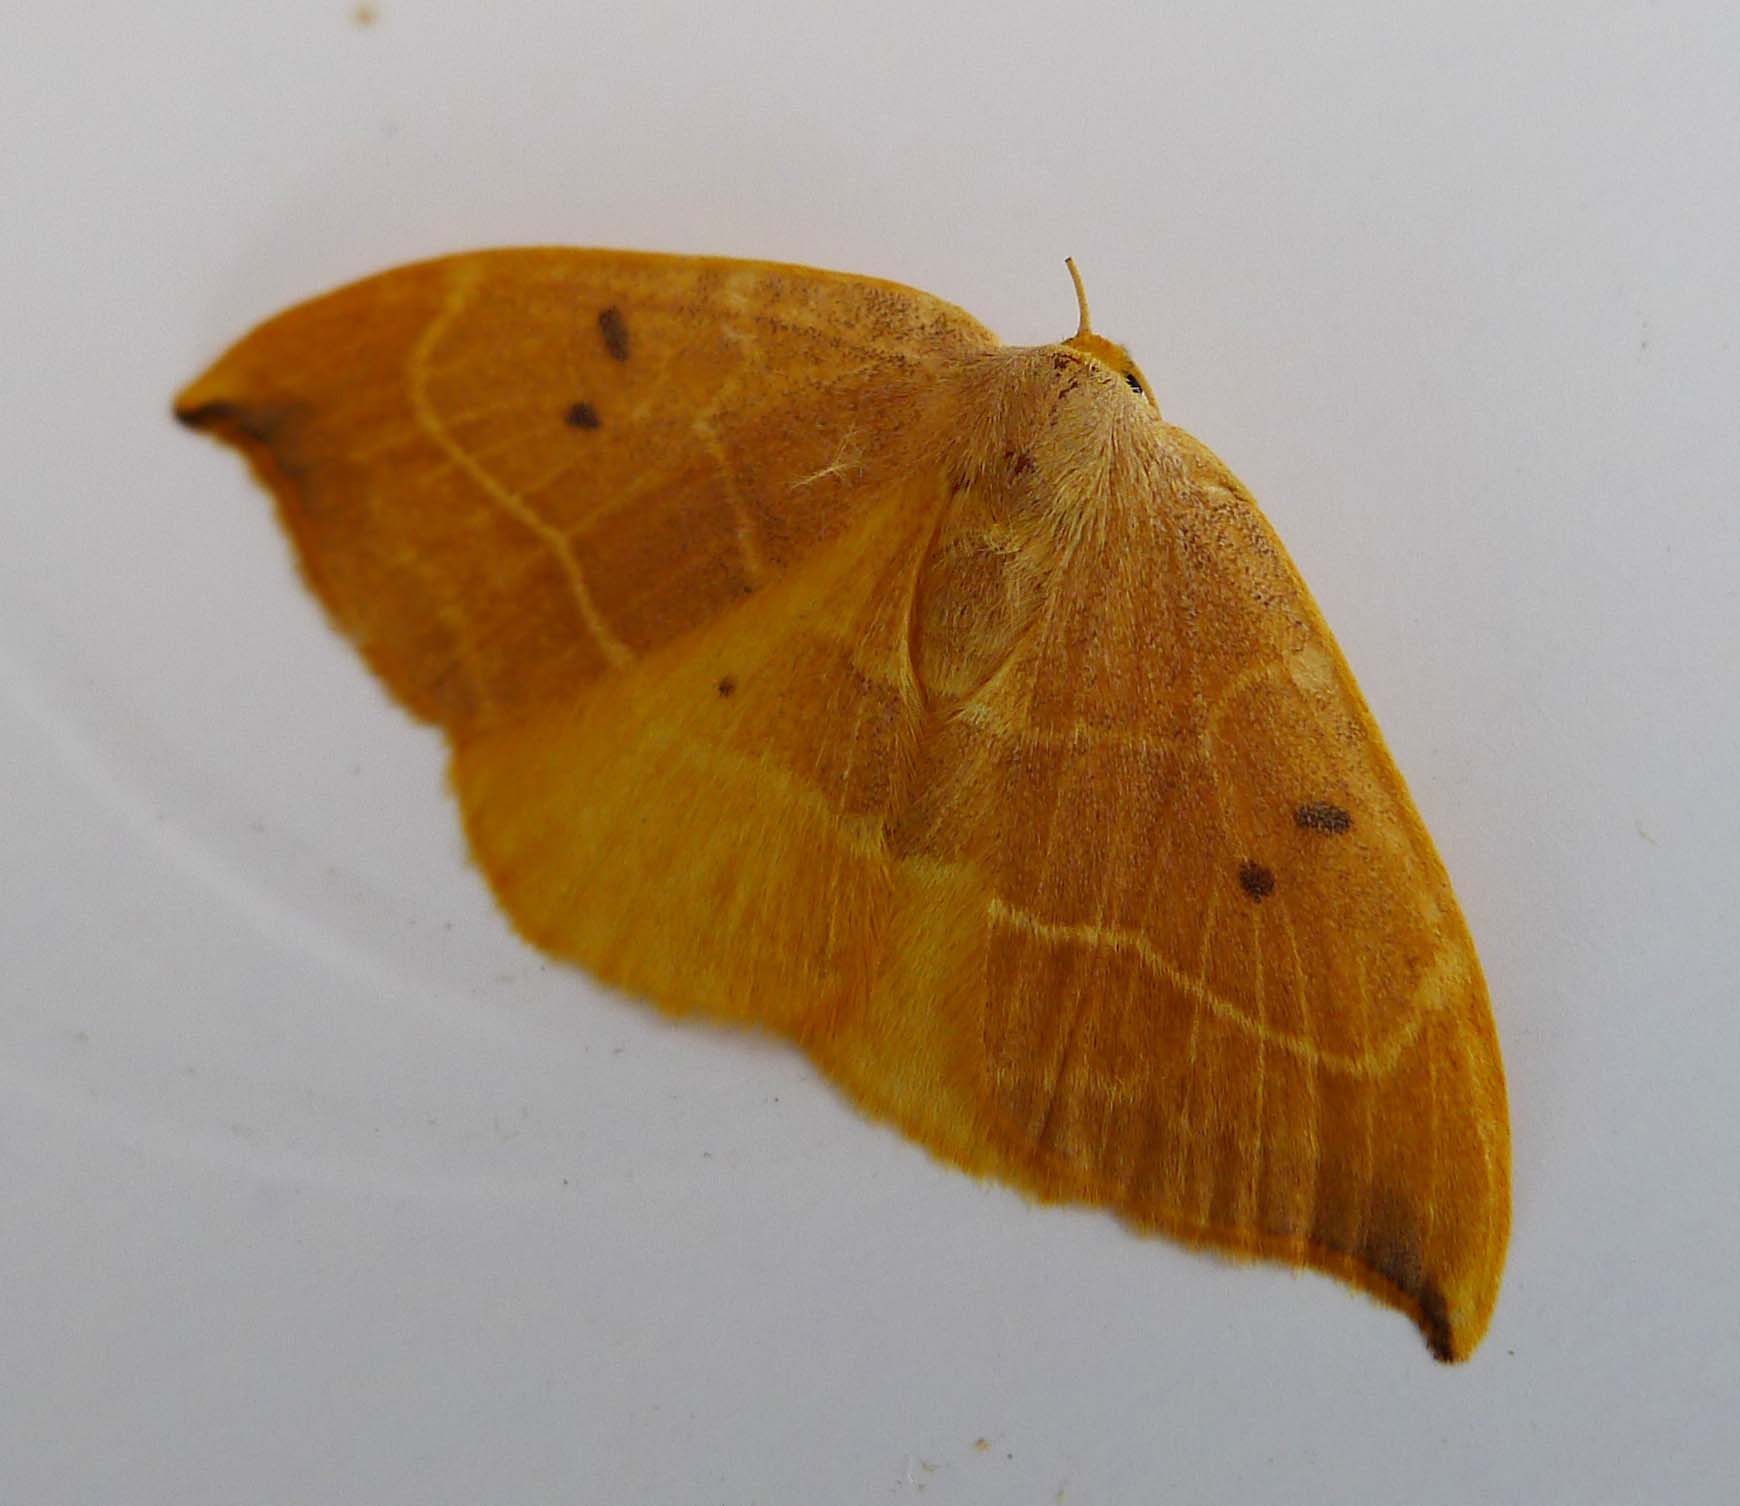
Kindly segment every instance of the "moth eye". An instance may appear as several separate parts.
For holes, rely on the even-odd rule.
[[[1145,390],[1139,378],[1132,372],[1125,372],[1123,378],[1136,394],[1146,396]]]

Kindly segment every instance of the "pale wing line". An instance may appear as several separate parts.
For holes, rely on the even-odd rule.
[[[593,508],[566,532],[544,522],[525,498],[541,493],[581,465],[580,459],[569,457],[549,468],[527,488],[513,491],[502,488],[528,517],[536,519],[551,539],[568,541],[583,535],[589,536],[599,525],[630,509],[637,501],[669,484],[669,477],[662,475],[594,501]],[[529,427],[509,432],[497,441],[478,449],[468,450],[447,432],[448,443],[442,445],[443,453],[451,459],[455,451],[469,459],[479,473],[485,471],[484,462],[496,455],[515,451],[536,436],[537,431]]]
[[[756,587],[765,581],[766,569],[747,509],[711,420],[722,404],[736,388],[749,362],[740,359],[703,409],[692,417],[691,428],[700,438],[724,481],[733,515],[734,531],[747,576]],[[754,896],[747,886],[739,885],[734,892],[729,926],[757,959],[768,950],[764,932],[746,920]],[[778,769],[764,752],[759,760],[745,758],[717,743],[697,745],[722,761],[731,757],[761,778],[784,783],[789,795],[805,790],[796,777]],[[835,815],[830,827],[838,841],[861,860],[865,856],[861,841],[854,841],[842,811]],[[841,884],[836,888],[830,904],[827,956],[832,957]],[[723,320],[719,328],[729,342],[757,348],[754,336],[741,334]],[[621,509],[607,507],[585,525],[589,530]]]
[[[1361,1201],[1356,1248],[1364,1248],[1369,1225],[1375,1175],[1375,1116],[1374,1093],[1368,1085],[1362,1092],[1364,1103],[1363,1191]],[[1371,1055],[1370,1041],[1371,1011],[1365,956],[1362,952],[1357,959],[1357,974],[1360,1011],[1359,1039],[1363,1058]]]
[[[1052,787],[1052,801],[1048,814],[1044,838],[1036,867],[1037,883],[1043,886],[1049,873],[1050,856],[1062,803],[1063,778],[1061,772]],[[1049,642],[1056,623],[1061,594],[1054,592],[1049,599],[1037,641],[1042,645]],[[1080,676],[1070,680],[1070,705],[1072,710],[1080,695]],[[1059,562],[1060,575],[1066,575],[1073,560],[1073,545]],[[987,917],[992,916],[1001,902],[994,893],[987,904]],[[1039,651],[1042,658],[1044,651],[1042,646]],[[1028,711],[1032,709],[1030,696]]]
[[[606,659],[614,667],[620,668],[632,661],[633,655],[609,628],[593,600],[582,570],[566,538],[526,505],[521,497],[490,474],[448,433],[429,396],[426,385],[431,353],[466,305],[480,278],[480,268],[467,264],[451,284],[440,311],[420,335],[411,352],[406,369],[408,396],[419,423],[444,454],[503,511],[539,539],[555,556],[566,577],[575,608]]]
[[[454,434],[446,420],[438,418],[437,421],[451,447],[457,448],[479,469],[483,469],[483,463],[497,456],[521,448],[535,432],[529,425],[524,428],[504,430],[492,427],[492,432],[498,435],[492,442],[473,448],[465,448]]]
[[[860,736],[868,698],[860,695],[853,719],[851,735],[837,793],[827,804],[831,818],[835,824],[843,824],[847,817],[846,802],[858,749],[858,740]],[[839,904],[842,885],[836,885],[830,897],[826,931],[826,956],[832,957],[836,940]],[[833,722],[831,715],[820,727],[821,733],[825,738],[827,725]],[[830,699],[830,711],[840,692],[838,687]]]
[[[1311,1179],[1309,1202],[1310,1217],[1306,1224],[1307,1229],[1315,1226],[1318,1203],[1321,1149],[1318,1128],[1320,1111],[1316,1061],[1306,1059],[1305,1066],[1307,1093],[1305,1135]],[[1287,930],[1295,968],[1295,984],[1298,996],[1302,1035],[1308,1038],[1313,1030],[1305,973],[1296,930],[1286,906],[1282,902],[1281,913]]]
[[[384,432],[382,438],[371,444],[358,446],[347,452],[346,459],[352,463],[370,461],[399,449],[419,442],[419,426],[407,426],[389,429]]]
[[[1063,1045],[1051,1082],[1045,1111],[1036,1139],[1042,1145],[1048,1133],[1066,1076],[1075,1058],[1077,1045],[1085,1022],[1102,1004],[1104,992],[1093,987],[1091,979],[1078,979],[1075,1000],[1064,1036]],[[1108,892],[1119,870],[1102,855],[1095,906],[1095,926],[1099,925],[1107,912]],[[1157,876],[1157,866],[1151,864],[1143,885],[1141,901],[1134,913],[1145,918]],[[1102,1161],[1107,1130],[1107,1108],[1103,1104],[1097,1160]],[[998,538],[988,531],[986,536],[999,545],[1008,542],[1013,532],[1005,528],[999,531],[1004,537]],[[1125,608],[1133,614],[1133,604],[1126,603]]]
[[[505,413],[527,413],[527,406],[524,396],[517,395],[509,398],[497,398],[446,414],[444,420],[448,428]],[[545,428],[545,424],[540,421],[539,432]],[[524,433],[534,432],[529,425]]]
[[[791,317],[780,319],[755,312],[746,293],[738,290],[733,297],[719,297],[711,304],[692,294],[665,300],[649,296],[642,289],[636,292],[633,308],[638,317],[651,314],[692,318],[698,308],[713,310],[722,329],[743,334],[769,333],[799,336],[820,345],[857,355],[911,365],[915,359],[910,348],[901,343],[871,344],[842,335],[831,317],[814,323]],[[950,318],[956,315],[967,320],[967,329],[952,321],[948,328],[952,334],[973,334],[977,351],[998,350],[1000,342],[962,310],[947,309]],[[557,268],[544,279],[555,297],[572,305],[578,270]],[[476,281],[486,269],[477,264],[478,255],[456,258],[444,270],[450,279],[457,274]],[[903,300],[919,307],[942,302],[918,290],[892,286],[878,291],[903,295]],[[848,277],[841,279],[849,283],[870,280]],[[481,253],[481,259],[488,260],[493,253]],[[596,284],[587,284],[596,293]]]
[[[465,679],[479,708],[487,711],[493,703],[480,667],[481,662],[476,645],[465,623],[452,610],[449,593],[439,589],[429,565],[422,557],[400,542],[391,561],[423,583],[436,619],[448,635],[454,650],[454,663]],[[374,487],[368,487],[363,494],[362,504],[373,526],[379,521],[378,497]],[[383,535],[390,536],[390,530],[382,529]]]
[[[859,852],[860,856],[887,857],[886,810],[874,817],[849,817],[845,810],[851,777],[857,763],[863,720],[869,708],[869,699],[861,695],[857,697],[847,761],[841,777],[837,801],[833,806],[836,821],[842,825],[850,819],[862,823],[865,832],[876,839],[872,846]],[[842,635],[818,634],[820,640],[845,649],[848,663],[857,674],[900,695],[902,688],[898,682],[898,672],[891,678],[881,663],[866,664],[864,651],[874,629],[863,626],[865,615],[872,624],[877,620],[875,605],[866,601],[854,621],[862,630]],[[837,890],[829,917],[828,936],[831,949],[835,935],[839,894]],[[833,694],[838,697],[846,687],[840,685]],[[899,641],[903,645],[909,640],[903,632]],[[878,527],[883,526],[880,520],[885,514],[877,514]]]
[[[975,698],[960,702],[953,713],[962,720],[1000,737],[1029,747],[1070,749],[1080,746],[1111,746],[1124,745],[1141,748],[1155,747],[1155,740],[1137,731],[1116,731],[1091,727],[1077,718],[1065,733],[1037,732],[1017,727],[988,702]]]
[[[1042,884],[1048,872],[1050,854],[1062,801],[1062,774],[1052,787],[1052,803],[1048,813],[1045,836],[1037,866],[1038,882]],[[1055,627],[1061,594],[1053,592],[1048,601],[1034,641],[1042,646],[1037,650],[1041,657]],[[991,1013],[986,1009],[981,1022],[981,1047],[988,1060],[993,1058],[989,1038]],[[994,920],[1003,902],[993,893],[987,903],[985,914],[988,922]],[[1063,1033],[1066,1051],[1080,1005],[1079,992],[1075,1007]],[[1065,575],[1073,559],[1073,544],[1059,562],[1059,575]],[[1080,682],[1078,677],[1070,682],[1071,709],[1079,695]],[[1050,1121],[1051,1102],[1049,1098],[1041,1123],[1041,1132]],[[1056,1095],[1056,1081],[1055,1077],[1051,1089],[1051,1099]],[[985,967],[989,968],[989,951],[987,947]],[[1060,1058],[1059,1069],[1065,1063]]]
[[[691,416],[691,429],[718,470],[732,515],[733,530],[747,577],[755,587],[764,584],[771,574],[752,515],[713,420],[751,372],[748,361],[740,363],[714,394],[706,406]],[[569,538],[590,537],[600,528],[634,507],[642,498],[670,485],[670,477],[662,474],[645,483],[625,489],[606,498],[569,530]],[[534,491],[541,491],[574,466],[571,462],[540,480]],[[754,334],[726,330],[743,343],[753,345]],[[867,362],[861,370],[877,370],[874,362]],[[511,447],[511,439],[492,449]]]
[[[1088,989],[1078,984],[1068,1018],[1047,1089],[1045,1107],[1038,1126],[1032,1133],[1033,1142],[1041,1147],[1045,1145],[1057,1103],[1073,1058],[1081,1025],[1090,1007]]]
[[[1199,743],[1202,766],[1207,774],[1217,824],[1230,849],[1231,831],[1226,794],[1212,745],[1215,720],[1242,680],[1270,667],[1260,664],[1246,669],[1210,701],[1203,684],[1203,658],[1199,650],[1201,623],[1199,582],[1181,545],[1179,516],[1170,509],[1165,511],[1175,572],[1182,590],[1189,594],[1191,609],[1186,618],[1190,643],[1187,664],[1193,690],[1193,703],[1204,707],[1203,731]],[[1216,1002],[1219,997],[1207,988],[1207,934],[1197,1001],[1193,1007],[1193,1040],[1203,1001],[1219,1014]],[[1256,1022],[1253,1031],[1262,1049],[1270,1033],[1265,1018]],[[1248,1029],[1252,1024],[1242,1012],[1232,1008],[1231,1013]],[[1205,1219],[1210,1205],[1211,1188],[1203,1201]]]
[[[1095,924],[1102,924],[1115,898],[1114,889],[1128,896],[1122,880],[1129,869],[1128,863],[1107,861],[1109,854],[1102,854],[1095,910]],[[1103,1096],[1098,1138],[1091,1158],[1095,1165],[1106,1165],[1106,1146],[1113,1122],[1114,1091]],[[1140,884],[1140,897],[1131,913],[1145,924],[1159,875],[1159,864],[1149,861]],[[1114,575],[1108,585],[1123,594],[1123,612],[1130,621],[1139,617],[1131,571]],[[987,533],[987,541],[1011,554],[1018,552],[1018,534],[1005,525]],[[1105,1010],[1109,987],[1103,987],[1090,996],[1077,1019],[1089,1009]],[[1134,997],[1137,970],[1131,968],[1123,984],[1126,1001]],[[1168,597],[1168,606],[1176,629],[1176,604]],[[1107,475],[1111,474],[1116,455],[1108,458]],[[1101,544],[1106,542],[1107,527],[1101,526]],[[1071,1051],[1080,1025],[1072,1032]]]
[[[1494,1194],[1498,1184],[1490,1124],[1490,1104],[1473,1050],[1471,1034],[1463,1020],[1457,1018],[1453,1023],[1464,1065],[1469,1077],[1468,1101],[1482,1150],[1482,1165],[1487,1194],[1483,1201],[1482,1273],[1490,1272],[1498,1228],[1494,1210],[1496,1201]],[[1452,1304],[1457,1309],[1466,1311],[1469,1305],[1463,1300]]]
[[[1251,1164],[1248,1204],[1252,1226],[1256,1225],[1260,1198],[1261,1172],[1264,1150],[1264,1124],[1266,1059],[1267,1043],[1263,1037],[1267,1029],[1266,1018],[1265,979],[1260,922],[1262,913],[1255,906],[1251,910],[1254,969],[1254,999],[1257,1016],[1255,1105],[1253,1117],[1253,1134],[1250,1154]]]
[[[453,610],[449,594],[441,590],[427,561],[414,550],[401,543],[395,551],[394,561],[425,584],[436,619],[448,634],[455,652],[453,661],[462,674],[480,711],[493,710],[495,703],[489,692],[478,644],[465,621]],[[364,505],[372,513],[375,509],[372,490]]]
[[[968,721],[1006,739],[1031,747],[1124,746],[1151,748],[1158,746],[1155,739],[1136,729],[1098,728],[1076,719],[1065,732],[1036,731],[1015,726],[991,704],[976,698],[961,702],[956,713]],[[1215,726],[1226,712],[1232,699],[1258,681],[1276,678],[1290,670],[1289,658],[1265,661],[1238,673],[1216,696],[1206,715],[1199,745],[1203,757],[1212,757],[1211,746],[1216,735]]]
[[[672,477],[661,473],[637,481],[594,501],[589,510],[575,520],[563,536],[572,542],[593,539],[600,529],[635,511],[639,503],[671,486]],[[536,490],[541,490],[551,485],[565,473],[576,468],[576,463],[570,462],[557,471],[540,479]]]
[[[696,736],[675,744],[685,759],[703,761],[730,777],[771,784],[791,803],[822,822],[830,838],[854,860],[882,862],[887,858],[886,832],[882,817],[844,814],[819,788],[765,754],[749,755],[721,743]],[[586,712],[586,697],[577,695],[568,703],[567,714],[570,731]],[[817,632],[822,641],[851,650],[859,646],[856,638]],[[885,685],[891,683],[875,669],[866,669],[855,652],[850,658],[853,668]],[[937,872],[965,870],[967,863],[930,859],[930,866]],[[746,911],[754,896],[740,890],[734,915]],[[564,885],[563,899],[569,899],[583,880],[578,873]],[[755,935],[753,928],[744,927],[743,935]],[[902,866],[912,866],[916,860],[908,859]]]
[[[1096,999],[1100,997],[1085,980],[1078,980],[1076,996],[1064,1034],[1063,1044],[1049,1086],[1046,1107],[1038,1130],[1034,1137],[1035,1143],[1043,1144],[1049,1131],[1056,1104],[1075,1054],[1083,1024],[1096,1007]],[[1106,890],[1112,877],[1110,864],[1103,864],[1096,914],[1103,917],[1106,907]],[[1134,913],[1145,917],[1157,872],[1151,864],[1141,904]],[[1102,1108],[1100,1154],[1102,1160],[1107,1129],[1106,1108]]]
[[[1427,1078],[1427,1129],[1428,1163],[1427,1188],[1421,1245],[1421,1267],[1423,1271],[1431,1271],[1430,1248],[1435,1230],[1439,1166],[1438,1139],[1438,1109],[1435,1053],[1429,1033],[1422,1042]]]
[[[725,485],[733,515],[734,530],[747,575],[753,584],[760,585],[767,577],[767,566],[754,530],[753,522],[713,421],[723,405],[733,396],[751,365],[748,353],[753,353],[759,363],[761,350],[759,338],[752,328],[744,331],[722,322],[720,331],[728,343],[743,348],[736,363],[703,409],[693,416],[692,427],[718,468]]]
[[[1186,652],[1184,661],[1192,689],[1192,709],[1206,701],[1199,641],[1200,624],[1198,583],[1181,546],[1179,518],[1174,508],[1164,507],[1157,512],[1165,527],[1177,592],[1188,597],[1189,610],[1184,613]],[[1207,986],[1211,936],[1220,892],[1218,884],[1211,888],[1204,921],[1199,977],[1179,984],[1188,987],[1192,995],[1192,1020],[1185,1074],[1185,1123],[1180,1146],[1187,1145],[1193,1137],[1193,1098],[1202,1006],[1205,1001],[1214,1009],[1217,997]],[[1225,796],[1206,732],[1200,744],[1203,764],[1213,798],[1214,816],[1223,838],[1229,835]],[[1164,960],[1137,935],[1138,955],[1144,962]],[[1180,489],[1174,475],[1160,489],[1176,496]],[[1168,966],[1162,973],[1182,981],[1186,976]],[[1177,1196],[1182,1199],[1183,1188],[1180,1176]],[[1240,1022],[1246,1020],[1242,1013],[1233,1010]],[[1178,622],[1180,614],[1174,610],[1173,620]],[[1184,1164],[1182,1148],[1178,1164]],[[1205,714],[1205,730],[1210,722]]]
[[[1289,668],[1289,656],[1262,660],[1249,666],[1232,677],[1216,694],[1206,713],[1201,738],[1201,746],[1206,757],[1212,757],[1210,746],[1216,737],[1218,724],[1236,698],[1251,686],[1286,673]]]
[[[734,531],[747,576],[752,584],[759,586],[767,579],[768,569],[753,527],[752,519],[718,434],[712,423],[711,412],[694,420],[693,427],[716,466],[723,481],[733,517]]]
[[[743,881],[743,865],[732,867],[732,884],[727,898],[718,911],[714,935],[722,940],[741,958],[741,977],[754,981],[770,973],[777,976],[783,956],[776,940],[779,928],[769,914],[790,892],[768,891]],[[781,782],[780,771],[763,761],[734,759],[758,781]],[[718,744],[696,743],[693,750],[696,757],[723,760],[724,749]],[[840,847],[850,849],[850,840],[842,826],[829,827],[829,836]],[[748,810],[765,810],[767,803],[765,794],[759,794],[741,808]],[[797,961],[797,967],[809,972],[810,958],[807,954]],[[786,793],[795,794],[798,788],[796,779],[785,781]],[[812,985],[819,987],[822,980],[814,973],[810,973]]]
[[[692,739],[672,743],[684,755],[707,759],[727,772],[775,785],[791,802],[823,820],[840,847],[860,859],[882,860],[888,855],[883,817],[842,813],[826,795],[797,774],[763,757],[749,756],[723,744]],[[953,869],[966,868],[964,863],[942,863],[938,865]]]
[[[1214,721],[1245,677],[1268,672],[1279,665],[1257,664],[1244,670],[1210,702],[1203,684],[1202,656],[1198,650],[1203,618],[1198,609],[1200,604],[1199,582],[1181,545],[1179,517],[1171,509],[1161,511],[1168,528],[1175,573],[1181,589],[1189,593],[1191,609],[1186,618],[1190,643],[1186,661],[1194,692],[1193,703],[1204,708],[1203,730],[1199,745],[1213,795],[1215,813],[1223,837],[1231,837],[1224,790],[1212,747]],[[1178,494],[1189,489],[1175,484],[1172,490]]]
[[[1055,837],[1058,816],[1061,808],[1063,780],[1060,776],[1053,787],[1051,805],[1048,815],[1045,835],[1036,870],[1042,884],[1049,872],[1051,850]],[[1048,640],[1055,625],[1059,597],[1054,593],[1047,609],[1044,622],[1045,636]],[[1080,676],[1070,681],[1070,703],[1072,710],[1079,697]],[[1071,562],[1072,549],[1060,563],[1062,571],[1066,572]]]
[[[1147,865],[1147,876],[1142,886],[1141,899],[1131,912],[1143,924],[1151,923],[1155,901],[1155,896],[1161,875],[1161,865],[1151,860]],[[1138,1150],[1128,1158],[1131,1169],[1126,1188],[1127,1193],[1139,1168],[1145,1161],[1159,1127],[1159,1116],[1153,1115],[1142,1132]],[[1137,995],[1138,971],[1133,969],[1126,996],[1133,1006]],[[1175,597],[1167,596],[1167,602],[1172,626],[1176,631],[1178,615]],[[1213,894],[1209,900],[1212,907]]]
[[[1200,947],[1199,978],[1189,979],[1192,1002],[1191,1023],[1183,1072],[1184,1095],[1179,1117],[1180,1126],[1174,1163],[1174,1201],[1182,1201],[1186,1163],[1193,1138],[1195,1067],[1198,1052],[1201,1018],[1201,1006],[1206,993],[1211,941],[1218,905],[1218,890],[1211,890],[1205,911]],[[1146,943],[1138,938],[1137,957],[1145,962]]]
[[[1215,1016],[1297,1058],[1354,1078],[1373,1079],[1389,1073],[1419,1032],[1424,1016],[1444,1008],[1450,993],[1442,984],[1451,964],[1451,949],[1441,947],[1410,998],[1408,1016],[1387,1038],[1358,1057],[1319,1049],[1308,1040],[1262,1025],[1196,977],[1180,969],[1136,931],[1114,927],[1050,922],[994,896],[987,904],[987,915],[1056,944],[1096,946],[1134,953],[1146,968],[1207,1007]]]

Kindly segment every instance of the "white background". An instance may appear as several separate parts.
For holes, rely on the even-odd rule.
[[[1740,844],[1739,23],[1730,4],[952,5],[618,6],[390,1],[363,27],[347,0],[8,6],[0,90],[0,1495],[19,1503],[971,1503],[1735,1500],[1740,1398],[1740,992],[1734,957]],[[797,1056],[755,1040],[672,1025],[518,945],[465,862],[435,738],[392,708],[299,586],[267,505],[232,457],[170,424],[170,394],[253,321],[339,281],[441,250],[540,241],[734,253],[872,272],[942,294],[1022,344],[1074,331],[1064,254],[1080,259],[1103,332],[1132,345],[1169,415],[1215,446],[1261,499],[1339,634],[1452,871],[1488,970],[1514,1108],[1515,1220],[1506,1284],[1489,1338],[1467,1367],[1439,1367],[1404,1320],[1325,1279],[1226,1264],[957,1175],[848,1108]]]

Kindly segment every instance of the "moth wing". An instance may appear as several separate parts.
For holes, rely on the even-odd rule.
[[[911,419],[907,399],[931,367],[997,343],[964,312],[919,291],[876,280],[770,263],[593,250],[519,249],[453,256],[384,272],[287,311],[247,335],[176,399],[176,416],[239,447],[274,494],[311,586],[395,694],[414,712],[457,732],[513,717],[633,662],[725,612],[850,526]]]
[[[1413,1316],[1440,1358],[1463,1358],[1483,1334],[1495,1300],[1508,1230],[1508,1125],[1499,1052],[1479,963],[1444,871],[1343,659],[1284,552],[1246,492],[1196,440],[1167,428],[1168,463],[1149,466],[1143,493],[1099,507],[1062,565],[1036,629],[931,743],[901,831],[887,968],[862,1031],[839,1041],[837,1071],[876,1098],[886,1054],[933,1063],[928,1080],[894,1088],[901,1118],[949,1155],[1050,1197],[1087,1201],[1192,1242],[1310,1265],[1346,1278]],[[940,1029],[907,1002],[922,988]]]
[[[510,916],[530,939],[666,1006],[795,1027],[799,1016],[864,979],[870,935],[889,891],[881,806],[911,733],[901,688],[905,591],[941,494],[912,462],[935,372],[997,342],[969,316],[928,295],[884,282],[773,264],[593,251],[522,250],[453,257],[384,273],[287,312],[245,338],[176,400],[179,417],[238,446],[274,494],[306,576],[336,622],[403,703],[448,732],[454,781],[476,857]]]

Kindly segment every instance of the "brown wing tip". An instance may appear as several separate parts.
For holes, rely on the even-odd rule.
[[[221,432],[225,427],[234,426],[240,418],[240,411],[232,404],[219,400],[203,402],[191,402],[178,398],[172,409],[173,417],[185,427],[196,431]]]
[[[286,523],[292,522],[291,509],[300,470],[294,461],[288,423],[299,411],[292,398],[277,396],[257,401],[238,397],[238,385],[221,362],[176,395],[171,408],[173,418],[185,428],[208,435],[241,451],[259,481],[272,493],[285,512]]]
[[[1478,1340],[1478,1334],[1471,1338],[1458,1334],[1451,1324],[1447,1304],[1442,1294],[1434,1287],[1427,1286],[1417,1297],[1418,1310],[1414,1315],[1432,1355],[1441,1362],[1458,1363],[1467,1359]]]
[[[217,379],[217,371],[224,363],[220,361],[182,388],[174,397],[171,410],[175,419],[186,427],[198,430],[212,428],[234,416],[238,406],[231,400],[225,385]]]
[[[1435,1360],[1456,1365],[1469,1359],[1488,1331],[1496,1293],[1496,1282],[1472,1300],[1453,1301],[1437,1278],[1424,1274],[1407,1281],[1365,1256],[1355,1256],[1312,1244],[1304,1250],[1258,1249],[1250,1253],[1286,1259],[1340,1279],[1412,1320]]]
[[[1344,1252],[1311,1245],[1304,1252],[1256,1251],[1257,1255],[1291,1256],[1299,1263],[1342,1280],[1413,1320],[1435,1360],[1452,1365],[1468,1360],[1487,1333],[1496,1294],[1496,1280],[1473,1299],[1452,1300],[1438,1278],[1428,1274],[1406,1280],[1365,1256],[1349,1256]]]
[[[1495,1305],[1501,1271],[1495,1268],[1457,1263],[1421,1268],[1416,1247],[1381,1233],[1351,1248],[1310,1236],[1268,1234],[1244,1227],[1213,1227],[1179,1220],[1168,1211],[1147,1209],[1125,1211],[1125,1217],[1139,1230],[1164,1233],[1187,1244],[1239,1259],[1271,1260],[1312,1270],[1339,1280],[1413,1321],[1435,1359],[1450,1365],[1468,1360],[1487,1333]]]
[[[1351,1283],[1414,1321],[1434,1357],[1445,1363],[1460,1363],[1471,1355],[1487,1331],[1496,1299],[1500,1272],[1482,1260],[1468,1258],[1474,1252],[1450,1250],[1439,1260],[1423,1264],[1418,1219],[1409,1219],[1400,1205],[1391,1205],[1386,1218],[1371,1221],[1354,1250],[1338,1250],[1312,1241],[1305,1262]]]
[[[1462,1363],[1470,1357],[1486,1332],[1490,1312],[1456,1314],[1442,1289],[1429,1279],[1413,1290],[1397,1286],[1380,1272],[1365,1267],[1357,1273],[1341,1273],[1384,1303],[1399,1310],[1414,1321],[1434,1358],[1446,1364]]]
[[[236,401],[211,371],[181,391],[172,402],[172,415],[183,427],[209,434],[232,443],[263,443],[269,440],[277,423],[271,411]]]

